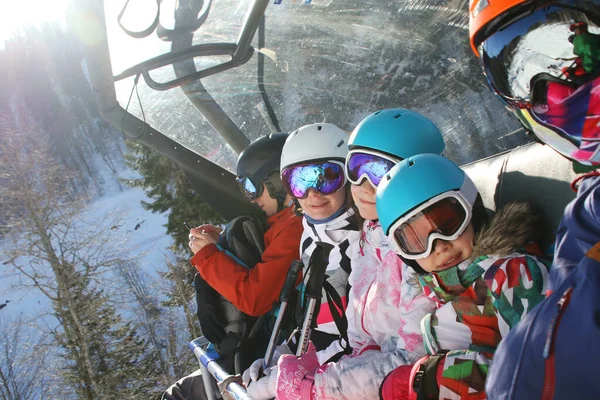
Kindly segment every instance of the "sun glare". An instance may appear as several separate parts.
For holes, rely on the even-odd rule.
[[[0,19],[0,48],[6,40],[13,36],[21,30],[28,26],[37,26],[46,23],[57,23],[64,26],[65,20],[65,11],[67,0],[35,0],[25,1],[1,0]]]

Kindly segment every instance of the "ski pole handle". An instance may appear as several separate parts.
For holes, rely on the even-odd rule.
[[[304,295],[308,299],[305,316],[302,327],[298,344],[296,355],[300,356],[306,352],[309,342],[312,329],[312,324],[314,317],[314,312],[318,301],[322,296],[322,291],[326,270],[329,263],[329,255],[334,246],[330,244],[322,242],[316,242],[317,246],[313,252],[310,259],[308,269],[310,274],[305,287]]]
[[[295,260],[291,264],[287,274],[285,282],[280,295],[280,305],[276,320],[268,345],[263,362],[263,369],[266,369],[271,363],[281,329],[281,325],[286,312],[293,288],[303,267],[302,262]]]
[[[310,274],[306,284],[304,293],[307,298],[320,299],[322,296],[322,288],[329,259],[329,255],[334,246],[330,244],[322,242],[316,242],[317,246],[311,257],[308,268]]]
[[[303,267],[303,263],[297,260],[293,260],[291,264],[287,274],[285,282],[280,295],[280,303],[289,302],[291,293],[293,288],[294,288],[299,275]]]

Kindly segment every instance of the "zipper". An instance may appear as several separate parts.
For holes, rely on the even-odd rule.
[[[554,349],[556,342],[556,338],[558,329],[563,315],[570,302],[573,290],[573,287],[569,287],[560,299],[556,304],[556,309],[557,313],[551,322],[544,347],[543,354],[545,361],[544,383],[541,398],[543,400],[550,400],[554,398],[555,386],[555,368]]]

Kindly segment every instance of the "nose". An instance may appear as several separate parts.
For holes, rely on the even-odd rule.
[[[369,195],[374,195],[376,191],[376,189],[367,179],[363,179],[359,186],[360,190]]]
[[[316,190],[311,188],[312,189],[309,189],[307,196],[307,198],[315,198],[322,197],[322,194],[317,191]]]
[[[448,241],[441,239],[435,239],[433,245],[434,253],[437,254],[442,254],[447,251],[451,248],[451,243]]]

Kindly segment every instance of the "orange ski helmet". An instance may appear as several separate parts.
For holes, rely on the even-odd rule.
[[[471,0],[469,8],[469,18],[470,16],[469,31],[470,41],[471,47],[477,57],[480,57],[477,48],[484,39],[484,33],[489,28],[488,24],[492,24],[496,20],[501,18],[510,10],[525,3],[531,3],[531,0]]]
[[[471,0],[470,11],[470,40],[473,51],[479,57],[489,87],[508,108],[513,111],[527,130],[535,135],[537,139],[553,148],[565,157],[586,165],[600,165],[600,87],[600,58],[596,51],[591,53],[584,51],[585,45],[600,33],[600,0]],[[572,37],[573,29],[589,27],[591,35],[576,38]]]

